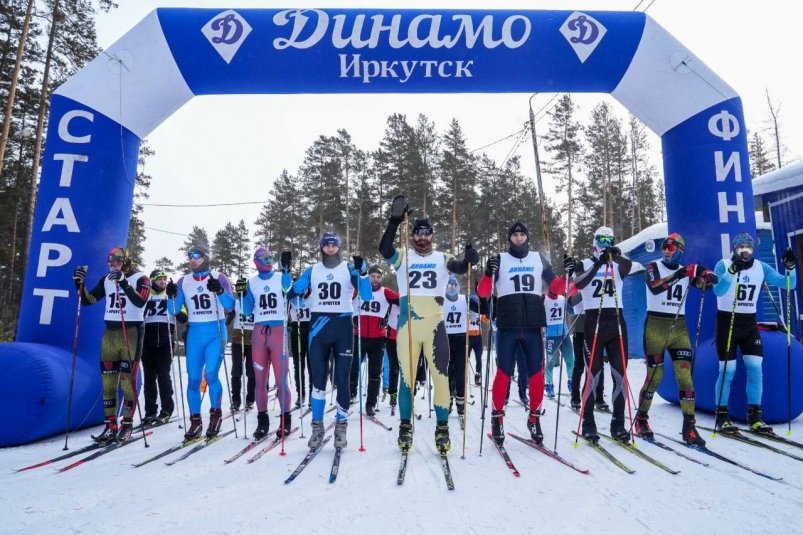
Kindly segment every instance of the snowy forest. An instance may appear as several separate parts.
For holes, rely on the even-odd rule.
[[[317,253],[320,233],[335,229],[344,239],[343,251],[378,261],[377,244],[384,228],[389,202],[396,193],[406,193],[415,217],[429,216],[435,227],[437,248],[461,255],[468,240],[485,256],[506,247],[506,227],[518,219],[527,222],[535,247],[543,248],[542,220],[546,221],[553,263],[565,253],[589,251],[593,229],[603,224],[612,227],[620,241],[665,218],[661,162],[651,161],[647,130],[633,115],[622,116],[603,99],[589,110],[580,110],[570,95],[556,95],[538,123],[538,151],[541,170],[557,187],[544,193],[542,217],[535,169],[524,169],[513,149],[503,161],[493,161],[481,149],[472,148],[461,128],[459,116],[446,125],[436,125],[423,113],[414,118],[397,113],[385,118],[385,135],[372,146],[358,147],[353,143],[346,124],[333,135],[322,135],[310,141],[303,162],[275,177],[266,177],[268,201],[255,221],[233,220],[221,229],[194,227],[184,242],[206,241],[211,248],[215,267],[236,277],[248,273],[253,247],[264,244],[276,251],[292,249],[296,269],[309,264]],[[0,340],[14,339],[36,191],[47,124],[48,101],[53,91],[100,52],[95,28],[97,14],[117,8],[112,0],[52,0],[35,3],[31,0],[12,0],[0,3],[0,103],[4,110],[0,143]],[[142,141],[128,243],[135,260],[142,263],[147,229],[142,215],[152,177],[143,171],[148,158],[161,149]],[[779,138],[752,131],[749,138],[752,175],[757,176],[780,166]],[[184,249],[171,258],[163,257],[152,267],[181,272]],[[521,151],[533,143],[526,124],[515,139]],[[768,96],[772,118],[778,119]]]

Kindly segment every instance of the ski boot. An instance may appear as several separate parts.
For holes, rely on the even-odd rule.
[[[595,410],[603,412],[610,412],[610,406],[603,400],[596,402],[595,406]]]
[[[412,446],[413,436],[413,432],[411,420],[404,420],[404,419],[400,421],[399,427],[398,446],[403,452],[409,451]]]
[[[281,439],[282,437],[286,437],[290,434],[292,427],[292,412],[285,412],[280,417],[279,423],[279,427],[276,434],[277,439]]]
[[[231,407],[230,408],[233,413],[239,411],[242,405],[241,400],[237,398],[233,398],[231,403]]]
[[[475,386],[479,387],[483,386],[481,384],[482,378],[481,373],[475,373],[474,378],[474,382]]]
[[[119,428],[117,436],[117,442],[124,442],[130,439],[133,432],[133,423],[132,418],[126,418],[124,417]]]
[[[149,426],[155,425],[158,421],[157,415],[155,414],[146,414],[142,419],[141,425],[146,427]]]
[[[554,385],[548,382],[545,386],[545,393],[548,398],[554,398],[555,396]]]
[[[611,420],[611,424],[610,429],[611,435],[614,439],[624,443],[629,443],[631,438],[630,434],[624,425],[624,416],[620,417],[615,417]]]
[[[747,416],[751,431],[758,433],[762,433],[769,434],[773,432],[772,427],[764,422],[762,419],[762,410],[760,405],[751,405],[748,406]]]
[[[116,441],[119,428],[118,429],[117,416],[110,416],[105,418],[105,428],[99,435],[91,437],[98,443],[103,444],[110,443]]]
[[[505,438],[503,422],[505,414],[504,410],[500,411],[492,410],[491,415],[491,432],[493,440],[500,446],[504,443]]]
[[[365,413],[369,416],[375,416],[376,412],[375,405],[373,404],[366,404],[365,409]]]
[[[541,445],[543,442],[544,436],[542,431],[540,422],[540,418],[537,412],[530,411],[527,422],[527,427],[530,433],[531,438],[536,444]]]
[[[682,430],[681,432],[683,441],[690,445],[701,447],[705,447],[706,444],[704,440],[700,435],[695,426],[696,423],[694,415],[684,415]]]
[[[203,424],[202,419],[200,414],[191,414],[190,420],[190,424],[187,430],[184,435],[185,441],[195,439],[200,437],[202,433],[203,429]]]
[[[445,455],[449,451],[450,447],[449,427],[447,421],[440,421],[436,423],[435,440],[436,448],[440,454]]]
[[[529,398],[526,393],[525,391],[520,391],[519,394],[520,401],[525,407],[529,405]]]
[[[269,431],[270,424],[269,420],[269,416],[267,411],[262,412],[257,412],[257,427],[254,432],[253,435],[254,440],[260,440],[266,437]]]
[[[316,450],[320,448],[324,438],[325,429],[322,420],[312,420],[311,426],[312,428],[310,438],[308,442],[308,447],[312,450]]]
[[[734,433],[737,428],[732,423],[729,418],[728,410],[727,406],[718,406],[715,413],[716,419],[714,428],[717,433]]]
[[[397,403],[397,393],[393,393],[391,394],[390,395],[390,406],[392,407],[396,407]]]
[[[570,404],[571,409],[579,411],[581,407],[581,401],[578,399],[571,399]]]
[[[172,415],[172,411],[167,411],[163,409],[158,415],[156,419],[155,425],[163,425],[169,422]]]
[[[210,439],[218,435],[221,427],[222,419],[222,410],[219,408],[210,408],[210,419],[206,434],[207,439]]]
[[[648,418],[648,414],[638,410],[636,416],[634,420],[634,431],[636,435],[642,438],[653,440],[654,438],[654,431],[650,428]]]
[[[584,418],[582,425],[581,434],[583,438],[593,443],[598,443],[600,438],[599,434],[598,434],[595,422],[593,418]]]
[[[570,379],[568,379],[567,384],[568,391],[571,392],[573,389],[573,381]]]
[[[465,399],[460,397],[456,397],[455,400],[457,415],[461,417],[465,414]]]
[[[254,405],[254,401],[247,401],[245,407],[245,411],[249,411],[253,409]]]
[[[335,449],[345,449],[348,443],[347,440],[347,420],[337,420],[334,430],[334,445]]]

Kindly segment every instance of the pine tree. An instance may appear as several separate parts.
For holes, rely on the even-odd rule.
[[[128,230],[127,247],[135,265],[143,266],[144,244],[146,239],[145,230],[145,224],[141,216],[144,209],[141,201],[149,199],[148,189],[151,183],[152,177],[145,173],[145,165],[147,158],[155,154],[144,139],[140,146],[138,158],[138,170],[135,179],[134,198]]]
[[[580,163],[583,153],[583,149],[580,138],[582,127],[574,117],[577,109],[569,94],[561,95],[556,105],[548,114],[550,121],[549,129],[544,138],[546,142],[546,151],[551,155],[552,160],[544,163],[545,172],[554,177],[556,193],[567,192],[567,202],[563,205],[558,205],[557,209],[565,209],[567,216],[566,247],[568,254],[572,254],[573,249],[572,236],[575,229],[573,226],[574,212],[575,191],[578,186],[582,187],[582,179],[578,175]]]
[[[754,132],[749,138],[748,149],[750,164],[751,175],[753,179],[776,169],[776,165],[773,162],[770,154],[763,139],[758,132]]]
[[[439,240],[439,244],[448,247],[452,254],[456,254],[463,249],[464,242],[479,234],[472,224],[476,219],[478,204],[478,197],[476,191],[477,174],[473,158],[468,150],[465,138],[457,120],[453,119],[443,141],[443,149],[440,162],[441,180],[436,195],[436,215],[432,215],[439,228],[443,229],[447,228],[451,231]],[[449,240],[444,244],[447,235]]]
[[[229,222],[224,227],[216,233],[212,246],[212,256],[215,261],[211,263],[217,270],[232,278],[237,277],[244,273],[244,253],[241,248],[243,241],[242,236],[245,235],[246,243],[248,232],[243,222],[242,229]]]
[[[407,123],[405,114],[393,114],[387,118],[387,125],[384,136],[380,143],[379,149],[375,151],[374,157],[377,179],[384,187],[383,203],[388,203],[397,194],[404,193],[407,197],[413,212],[410,217],[420,217],[427,215],[429,200],[430,187],[426,180],[427,170],[422,158],[422,153],[419,147],[420,140],[416,136],[414,129]]]
[[[176,271],[172,261],[168,257],[163,256],[154,262],[155,268],[169,274],[170,273]]]

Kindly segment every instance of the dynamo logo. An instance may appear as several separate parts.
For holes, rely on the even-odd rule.
[[[583,64],[595,50],[607,31],[607,29],[598,21],[592,17],[581,12],[574,12],[569,16],[559,30],[563,35],[578,57]]]
[[[230,64],[233,58],[245,40],[251,32],[252,28],[243,17],[233,10],[227,10],[217,15],[204,26],[201,31],[213,47],[227,64]]]
[[[203,293],[204,291],[204,287],[200,285],[196,288],[196,291],[199,293]]]

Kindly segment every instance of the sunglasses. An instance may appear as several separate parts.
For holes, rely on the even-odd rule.
[[[671,253],[674,253],[678,248],[676,244],[667,244],[662,247],[662,250],[667,251]]]
[[[431,228],[421,228],[414,230],[413,234],[419,236],[429,236],[433,234],[434,230]]]
[[[203,258],[204,254],[198,251],[192,251],[187,254],[188,259],[198,259]]]
[[[259,263],[261,265],[268,265],[273,263],[273,258],[270,256],[266,256],[261,258],[259,257],[255,257],[255,261]]]

